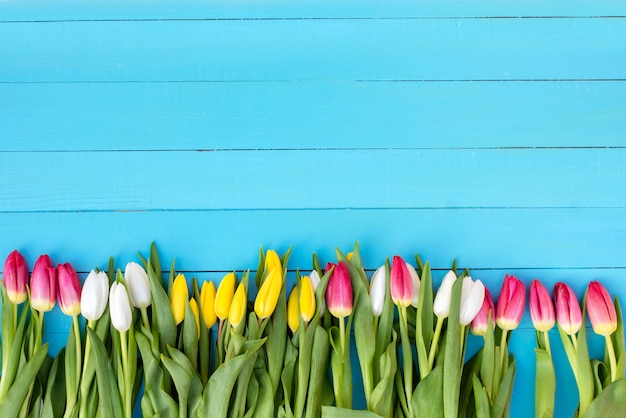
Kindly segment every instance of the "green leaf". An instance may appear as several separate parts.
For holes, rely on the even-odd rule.
[[[513,388],[514,378],[516,369],[515,360],[511,354],[509,358],[509,363],[505,373],[504,374],[497,394],[493,400],[492,413],[492,418],[499,418],[508,417]]]
[[[535,395],[535,418],[541,418],[546,413],[553,415],[554,411],[556,384],[556,379],[554,367],[551,355],[546,350],[535,348],[536,362]]]
[[[151,289],[152,299],[152,327],[158,330],[160,352],[165,352],[168,346],[175,346],[177,331],[171,307],[170,301],[166,293],[160,280],[160,271],[157,275],[151,263],[149,263],[147,271]]]
[[[328,363],[330,347],[329,337],[327,331],[322,326],[316,326],[312,352],[310,378],[309,382],[305,415],[308,418],[319,417],[321,413],[321,409],[324,397],[324,391],[327,390],[332,398],[332,390],[330,390],[330,383],[328,380]]]
[[[369,410],[387,418],[392,418],[394,409],[394,380],[397,369],[397,358],[396,354],[397,346],[397,336],[394,331],[393,339],[380,359],[380,379],[373,391],[370,400]]]
[[[381,416],[369,411],[362,411],[336,407],[326,406],[322,406],[322,412],[321,417],[324,418],[382,418]]]
[[[412,396],[411,400],[414,416],[419,417],[444,417],[444,399],[443,395],[444,389],[444,368],[441,366],[437,366],[418,384]]]
[[[582,418],[602,418],[623,416],[624,412],[626,409],[626,379],[622,378],[617,380],[609,385],[595,398]]]
[[[192,365],[196,368],[198,363],[198,351],[199,343],[198,345],[199,338],[197,325],[195,315],[191,309],[189,301],[185,301],[185,317],[183,321],[182,336],[184,352]],[[198,314],[201,314],[200,310]]]
[[[287,339],[287,310],[286,281],[287,265],[289,256],[291,252],[291,247],[281,258],[283,270],[283,282],[280,295],[275,310],[271,317],[270,322],[266,328],[267,341],[266,346],[268,372],[271,380],[274,394],[276,394],[280,385],[280,381],[284,358]]]
[[[268,373],[264,368],[255,368],[254,370],[255,380],[259,382],[259,386],[258,399],[252,416],[256,418],[262,418],[274,416],[274,397],[272,383]]]
[[[6,322],[3,316],[3,331],[6,325],[10,331],[4,331],[7,335],[5,341],[11,344],[3,344],[3,350],[5,347],[8,349],[6,358],[3,362],[3,369],[2,379],[0,382],[0,404],[4,401],[13,384],[17,373],[20,360],[20,355],[23,351],[24,338],[28,309],[22,309],[16,329],[13,324],[14,316],[13,307],[6,294],[6,290],[2,285],[3,299],[3,315],[10,310],[9,318],[11,322],[9,326]],[[8,336],[13,330],[12,340],[8,340]],[[5,335],[2,335],[4,340]],[[11,309],[6,308],[7,306]]]
[[[624,334],[624,329],[623,318],[619,298],[615,295],[615,303],[617,323],[617,329],[610,337],[612,341],[615,352],[617,365],[615,374],[618,379],[624,378],[626,371],[626,342]]]
[[[491,418],[491,408],[490,404],[489,397],[485,388],[475,374],[472,377],[472,385],[474,393],[475,405],[475,416],[478,418]]]
[[[472,416],[469,412],[471,408],[475,408],[475,403],[472,398],[473,394],[473,376],[479,376],[483,355],[483,348],[465,363],[463,367],[462,376],[460,386],[461,388],[459,402],[459,416],[462,417]]]
[[[586,319],[586,303],[587,293],[585,292],[582,305],[583,307],[582,314],[583,324],[580,329],[577,336],[576,359],[577,381],[579,392],[579,415],[583,416],[592,401],[594,397],[594,382],[588,350],[586,334],[586,328],[585,323]]]
[[[298,356],[298,350],[292,341],[288,341],[286,347],[286,352],[283,370],[281,376],[281,380],[283,388],[283,398],[285,413],[286,416],[293,416],[293,381],[294,381],[296,365]],[[300,332],[297,329],[296,335]]]
[[[65,392],[64,375],[65,369],[62,365],[64,362],[65,347],[59,351],[59,352],[54,360],[49,374],[45,392],[43,409],[42,410],[42,418],[50,418],[59,417],[63,414],[65,406],[65,401],[66,397]]]
[[[119,393],[116,378],[109,362],[107,353],[103,344],[93,330],[87,328],[88,337],[91,341],[94,356],[96,363],[96,379],[98,387],[100,399],[100,408],[104,416],[112,417],[114,416],[119,417],[123,416],[124,412]]]
[[[144,367],[145,384],[144,393],[142,401],[142,410],[150,410],[154,413],[158,413],[164,416],[174,416],[178,415],[178,407],[175,401],[164,389],[164,374],[159,361],[153,354],[151,346],[150,338],[142,333],[137,333],[136,338],[138,346],[140,350]],[[149,409],[147,406],[148,402],[150,405]]]
[[[21,407],[29,391],[31,383],[33,382],[46,357],[48,346],[46,342],[24,366],[16,377],[11,388],[7,391],[7,396],[0,404],[0,417],[17,417]]]

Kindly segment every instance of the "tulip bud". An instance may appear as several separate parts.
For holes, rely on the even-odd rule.
[[[84,283],[81,298],[81,313],[87,320],[97,320],[101,317],[105,310],[107,305],[109,293],[109,284],[107,274],[102,271],[96,273],[93,269],[87,277]]]
[[[126,288],[121,282],[114,282],[111,286],[109,295],[110,313],[111,322],[115,329],[121,332],[127,332],[132,322],[132,312]]]
[[[390,288],[392,300],[398,307],[405,308],[411,304],[413,297],[413,283],[406,263],[400,256],[394,256],[393,258],[390,276]]]
[[[565,283],[560,282],[555,285],[554,292],[556,315],[556,319],[560,327],[566,334],[571,335],[575,334],[580,328],[582,324],[582,312],[578,301],[572,289]]]
[[[172,311],[176,325],[180,324],[185,318],[186,306],[189,296],[187,284],[185,276],[182,274],[178,274],[174,281],[172,290],[171,303],[172,307]]]
[[[617,317],[614,303],[604,286],[595,280],[589,283],[586,302],[587,312],[594,331],[597,335],[607,336],[611,335],[617,328]]]
[[[299,304],[298,291],[297,287],[294,287],[291,292],[288,300],[287,307],[287,322],[290,329],[294,334],[299,327]]]
[[[446,273],[443,279],[441,284],[436,294],[433,304],[433,311],[438,318],[447,318],[449,314],[452,294],[452,288],[457,279],[456,274],[451,270]]]
[[[282,266],[279,255],[273,250],[268,250],[266,254],[265,261],[265,272],[269,272],[273,270],[278,270],[282,278]]]
[[[197,303],[195,299],[196,298],[191,298],[189,302],[190,308],[192,312],[193,312],[197,327],[197,335],[199,339],[200,333],[200,328],[199,311]]]
[[[553,328],[555,321],[555,315],[553,302],[547,290],[540,281],[535,279],[531,282],[529,294],[529,303],[531,320],[535,329],[541,332],[546,332]]]
[[[313,317],[315,313],[316,303],[315,295],[312,284],[308,276],[304,276],[300,283],[299,306],[299,310],[301,315],[304,322],[308,323]]]
[[[211,281],[205,281],[202,286],[201,293],[201,303],[203,315],[204,322],[206,327],[210,328],[216,323],[217,317],[215,313],[215,307],[216,291],[214,283]]]
[[[352,313],[353,305],[353,294],[348,267],[345,262],[341,261],[336,264],[328,263],[326,269],[328,272],[333,266],[335,267],[329,279],[325,296],[327,306],[331,314],[337,318],[344,318]]]
[[[30,285],[31,299],[30,303],[33,308],[40,312],[46,312],[51,310],[54,306],[56,302],[57,292],[57,270],[52,265],[48,255],[41,255],[37,260],[33,269]]]
[[[495,312],[495,306],[491,295],[488,289],[484,286],[484,297],[482,305],[479,311],[472,321],[470,326],[473,334],[478,335],[484,336],[487,334],[489,318],[490,316],[493,324]]]
[[[2,282],[6,288],[9,300],[15,305],[20,304],[26,300],[27,296],[28,268],[24,258],[17,250],[13,250],[6,259],[4,265],[2,277]]]
[[[146,272],[142,266],[134,262],[129,262],[126,266],[124,275],[128,289],[130,299],[134,307],[141,308],[145,308],[151,305],[152,298],[149,280]]]
[[[283,282],[282,277],[282,272],[278,269],[272,269],[263,282],[255,300],[254,307],[255,312],[260,319],[268,318],[274,312],[281,292]]]
[[[503,330],[513,330],[519,325],[524,311],[526,294],[524,284],[514,276],[505,275],[501,291],[498,300],[496,308],[496,324]]]
[[[232,326],[237,326],[244,318],[246,314],[246,310],[247,300],[246,290],[243,283],[240,283],[233,297],[229,312],[228,319]]]
[[[386,291],[386,269],[384,265],[376,270],[372,276],[370,283],[370,287],[369,292],[373,315],[378,318],[382,313],[384,306],[385,297]]]
[[[418,307],[421,284],[420,278],[415,268],[410,264],[406,263],[407,268],[411,277],[413,288],[413,296],[411,301],[411,305],[416,308]]]
[[[309,276],[310,279],[313,287],[314,292],[316,291],[321,279],[317,271],[318,270],[312,270]],[[325,299],[323,298],[322,297],[320,309],[320,313],[323,314],[325,311]]]
[[[64,264],[60,264],[57,269],[58,273],[58,297],[59,305],[63,313],[69,316],[75,316],[79,314],[81,310],[81,286],[77,274],[69,262]]]
[[[233,297],[235,290],[235,273],[231,272],[223,277],[218,287],[215,302],[215,310],[216,316],[222,320],[228,318]]]
[[[473,281],[469,275],[463,278],[459,318],[459,323],[464,326],[470,324],[480,310],[483,305],[485,294],[485,288],[483,284],[480,280]]]

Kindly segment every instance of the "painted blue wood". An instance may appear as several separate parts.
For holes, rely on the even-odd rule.
[[[626,55],[626,18],[603,18],[493,19],[376,20],[350,19],[164,21],[81,21],[0,23],[0,59],[12,65],[0,67],[0,81],[14,82],[167,81],[238,81],[375,80],[505,80],[625,79],[624,67],[614,64]]]
[[[0,194],[11,197],[0,201],[0,212],[60,211],[274,209],[397,208],[469,208],[626,207],[626,195],[612,193],[626,184],[626,171],[619,169],[626,159],[626,149],[439,149],[293,150],[195,152],[8,152],[0,153]],[[331,192],[337,183],[346,185],[345,192]]]
[[[520,2],[494,1],[490,2],[459,0],[442,2],[434,0],[390,0],[383,2],[372,0],[304,0],[296,2],[289,0],[213,0],[209,2],[198,0],[165,1],[139,0],[131,2],[123,0],[102,0],[86,2],[78,0],[4,0],[0,5],[0,21],[83,20],[133,19],[237,19],[276,18],[352,18],[465,17],[469,18],[482,17],[575,16],[579,17],[612,16],[621,17],[625,16],[623,0],[608,0],[600,2],[589,0],[557,0],[548,2],[541,0],[531,0]]]
[[[264,83],[62,83],[58,84],[18,83],[0,83],[0,125],[3,131],[0,151],[137,150],[301,149],[348,148],[433,148],[626,146],[626,82],[486,82],[482,83],[432,82],[342,82]]]

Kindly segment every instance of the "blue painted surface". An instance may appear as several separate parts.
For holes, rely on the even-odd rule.
[[[92,267],[104,267],[112,254],[120,267],[156,240],[166,263],[176,256],[177,267],[191,277],[219,280],[226,271],[256,268],[258,245],[283,251],[294,246],[290,267],[307,270],[314,250],[324,260],[331,260],[336,246],[347,252],[358,239],[368,273],[396,253],[409,258],[417,251],[434,266],[436,283],[455,257],[496,294],[504,273],[513,273],[527,282],[538,277],[549,287],[559,280],[569,282],[580,296],[589,280],[602,280],[610,290],[625,300],[626,193],[626,10],[622,1],[526,1],[522,2],[370,0],[98,1],[0,1],[0,255],[18,247],[32,264],[39,253],[49,253],[56,262],[72,261],[83,277]],[[534,332],[527,316],[510,341],[519,363],[511,415],[516,418],[533,415]],[[570,416],[577,402],[575,386],[556,333],[552,334],[558,377],[557,416]],[[50,315],[46,334],[54,353],[64,344],[70,323],[56,308]],[[593,354],[601,356],[601,339],[591,339]],[[470,352],[479,342],[472,337]]]

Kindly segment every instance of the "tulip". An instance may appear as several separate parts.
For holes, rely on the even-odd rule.
[[[31,296],[31,306],[36,310],[40,312],[46,312],[51,310],[54,306],[56,302],[57,292],[57,270],[52,265],[48,255],[41,255],[37,260],[34,266],[31,278],[30,288]]]
[[[336,265],[332,263],[327,263],[326,271],[329,271],[334,265],[334,269],[329,279],[325,295],[327,307],[333,316],[340,319],[352,314],[353,304],[353,295],[351,282],[347,264],[341,260]]]
[[[287,305],[287,323],[293,334],[299,327],[299,309],[298,302],[299,300],[298,295],[298,291],[297,287],[294,287],[290,294]]]
[[[240,283],[233,297],[229,312],[228,319],[232,326],[237,326],[244,319],[246,312],[246,307],[247,299],[246,290],[243,283]]]
[[[215,299],[215,315],[222,320],[228,318],[233,297],[235,290],[235,273],[231,272],[223,277],[218,287]]]
[[[130,299],[134,307],[140,308],[145,308],[151,305],[152,298],[150,285],[147,274],[143,267],[134,262],[129,262],[126,266],[124,274],[129,293]]]
[[[531,282],[529,294],[529,298],[530,314],[533,325],[535,329],[542,332],[546,332],[553,328],[555,321],[555,315],[553,302],[546,288],[542,285],[540,281],[535,279]]]
[[[217,317],[215,313],[215,309],[216,291],[214,283],[211,281],[205,281],[202,286],[200,298],[204,322],[206,327],[210,328],[216,323]]]
[[[185,276],[182,274],[178,274],[174,281],[172,290],[171,303],[172,307],[172,311],[176,325],[180,324],[185,318],[186,306],[189,296],[187,284]]]
[[[555,285],[554,292],[556,315],[556,319],[559,326],[567,335],[573,335],[577,333],[582,324],[582,315],[579,303],[572,289],[565,283],[560,282]]]
[[[382,313],[384,306],[385,297],[386,291],[386,269],[384,265],[376,270],[372,276],[370,283],[370,287],[369,292],[373,315],[378,318]]]
[[[310,279],[313,287],[313,290],[316,291],[321,279],[317,271],[318,270],[312,270],[309,276]],[[320,309],[320,313],[323,314],[325,311],[325,301],[322,297]]]
[[[513,275],[510,276],[507,274],[504,279],[501,291],[498,300],[496,308],[496,324],[503,330],[513,330],[519,325],[524,311],[526,294],[524,284]]]
[[[421,284],[420,278],[415,268],[410,264],[406,263],[407,268],[411,277],[413,288],[413,296],[411,301],[411,305],[416,308],[418,307],[419,297],[420,290]]]
[[[81,310],[81,286],[77,274],[73,268],[68,262],[64,264],[60,264],[57,269],[58,273],[58,297],[59,305],[63,313],[70,316],[75,316],[79,314]]]
[[[299,305],[299,310],[303,320],[307,323],[312,319],[315,313],[316,305],[316,301],[313,286],[309,277],[305,275],[301,280],[300,284]]]
[[[93,269],[87,277],[84,283],[81,298],[81,314],[88,320],[97,320],[101,317],[105,310],[107,305],[109,292],[109,284],[107,274],[102,271],[96,273]]]
[[[411,304],[413,297],[413,286],[412,279],[405,261],[400,256],[394,256],[393,258],[390,275],[390,289],[393,302],[400,308],[406,308]]]
[[[280,269],[272,269],[263,282],[258,292],[254,305],[255,312],[260,319],[265,319],[272,315],[276,307],[281,291],[283,283],[282,277],[282,273]]]
[[[587,311],[592,326],[595,333],[606,337],[611,335],[617,328],[617,318],[615,306],[612,299],[603,285],[596,281],[591,281],[588,287],[586,303]]]
[[[110,313],[111,322],[115,329],[122,333],[128,331],[132,322],[132,312],[126,287],[121,282],[114,282],[111,286],[109,295]]]
[[[193,312],[197,327],[197,335],[199,339],[200,333],[200,326],[199,311],[197,303],[195,299],[196,298],[191,298],[189,302],[190,308],[192,312]]]
[[[268,272],[275,270],[279,271],[282,277],[282,266],[280,258],[277,253],[273,250],[268,250],[266,254],[265,263],[265,271]]]
[[[446,273],[443,279],[441,284],[436,294],[433,304],[433,311],[438,318],[447,318],[449,314],[452,294],[452,288],[457,279],[456,274],[451,270]]]
[[[459,319],[460,324],[463,326],[470,324],[480,310],[483,305],[485,294],[485,288],[483,284],[480,280],[473,281],[470,276],[465,276],[462,285]]]
[[[6,288],[9,300],[16,305],[20,304],[26,300],[27,296],[28,268],[24,258],[17,250],[13,250],[6,259],[4,265],[2,277],[2,282]]]
[[[484,296],[482,305],[479,311],[472,321],[470,326],[473,334],[478,335],[485,336],[488,329],[489,319],[490,317],[493,324],[495,310],[495,306],[491,295],[488,289],[484,286]]]

